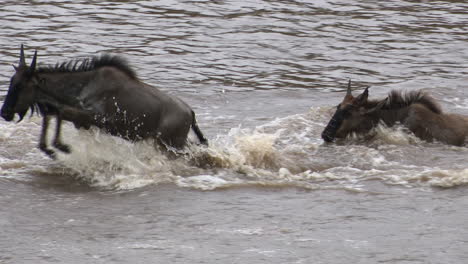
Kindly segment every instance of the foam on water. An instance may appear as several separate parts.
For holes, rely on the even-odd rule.
[[[429,175],[423,175],[429,179],[429,183],[433,186],[448,188],[468,184],[468,169],[462,169],[458,170],[439,170],[426,173]]]
[[[376,180],[387,184],[414,187],[426,186],[453,187],[468,183],[468,171],[463,161],[468,151],[467,147],[453,147],[440,144],[423,142],[400,127],[390,128],[379,126],[370,136],[354,136],[344,141],[339,141],[333,144],[325,144],[320,138],[320,132],[326,124],[330,108],[313,108],[307,113],[294,115],[276,119],[263,125],[252,128],[233,127],[228,133],[211,138],[209,147],[190,144],[183,155],[164,154],[154,147],[154,142],[150,140],[134,143],[103,133],[96,129],[79,131],[67,124],[64,128],[63,138],[72,148],[72,154],[59,154],[57,161],[48,160],[35,146],[40,127],[36,118],[31,122],[3,125],[0,135],[0,141],[9,143],[8,149],[15,150],[14,141],[27,139],[28,153],[10,154],[0,160],[0,171],[3,177],[14,175],[26,175],[39,170],[47,172],[52,167],[62,167],[62,171],[94,186],[111,189],[130,189],[139,188],[147,185],[169,183],[185,188],[205,190],[246,186],[297,187],[311,189],[338,188],[365,189],[366,184]],[[458,157],[463,162],[455,166],[450,163],[450,157]]]
[[[176,165],[177,161],[171,162],[168,157],[162,154],[154,148],[152,141],[148,141],[132,143],[120,138],[101,133],[96,128],[89,131],[81,130],[74,134],[69,140],[78,144],[72,144],[72,154],[60,154],[59,159],[63,165],[73,170],[79,178],[95,186],[110,188],[127,189],[131,189],[141,187],[150,184],[155,184],[167,182],[171,182],[174,175],[171,168]]]

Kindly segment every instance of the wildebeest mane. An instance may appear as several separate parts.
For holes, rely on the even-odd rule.
[[[392,110],[407,107],[413,104],[419,103],[423,105],[433,112],[438,114],[442,114],[442,110],[439,104],[430,96],[421,90],[407,92],[403,93],[399,91],[394,90],[389,93],[388,97],[382,100],[378,100],[368,101],[367,108],[371,108],[375,107],[378,103],[383,103],[382,110]]]
[[[83,72],[96,70],[103,67],[114,67],[125,73],[129,77],[136,80],[138,75],[136,73],[129,64],[125,58],[116,55],[106,54],[101,55],[88,58],[73,59],[73,60],[62,62],[52,66],[42,66],[35,70],[39,73],[64,73]]]

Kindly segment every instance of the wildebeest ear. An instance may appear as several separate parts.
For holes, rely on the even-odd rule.
[[[387,98],[383,100],[378,103],[377,104],[377,105],[371,108],[366,111],[366,114],[372,113],[372,112],[381,110],[387,103],[388,99],[389,98]]]
[[[12,65],[16,72],[17,70],[18,72],[18,67],[14,65]]]
[[[366,88],[363,93],[356,97],[356,102],[360,104],[365,103],[367,101],[368,97],[368,91],[369,87],[366,87]]]

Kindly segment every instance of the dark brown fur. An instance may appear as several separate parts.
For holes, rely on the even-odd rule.
[[[37,52],[34,56],[30,66],[26,66],[23,45],[20,52],[20,61],[11,80],[9,90],[1,110],[1,116],[7,121],[13,121],[15,114],[20,115],[20,122],[28,110],[36,110],[44,117],[39,146],[41,150],[51,157],[55,157],[55,152],[47,147],[46,137],[50,116],[57,117],[57,124],[53,145],[58,149],[67,153],[71,149],[60,141],[61,121],[65,120],[73,122],[75,126],[87,129],[91,126],[95,126],[113,135],[134,141],[152,138],[163,146],[178,149],[183,148],[187,142],[187,136],[190,130],[194,131],[202,144],[208,143],[198,127],[193,110],[185,102],[174,96],[166,94],[154,87],[140,81],[135,73],[125,60],[117,56],[106,55],[62,63],[49,67],[36,67]]]
[[[431,96],[420,90],[403,93],[399,91],[392,91],[387,98],[380,100],[368,100],[368,88],[360,95],[356,97],[352,96],[349,85],[347,94],[342,102],[338,107],[334,115],[325,129],[322,133],[322,137],[325,141],[330,142],[337,138],[344,138],[353,133],[361,134],[366,133],[381,122],[390,127],[396,124],[402,124],[418,137],[427,141],[431,141],[436,140],[447,144],[460,146],[466,144],[468,133],[468,116],[457,114],[447,114],[443,112],[440,106]]]

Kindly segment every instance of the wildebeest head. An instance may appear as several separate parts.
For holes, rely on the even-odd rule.
[[[23,45],[21,45],[19,66],[13,66],[15,69],[15,73],[11,79],[9,89],[3,105],[1,109],[1,116],[7,121],[13,120],[15,114],[19,115],[20,119],[18,122],[22,120],[28,110],[34,104],[35,88],[38,82],[35,73],[37,56],[37,52],[36,50],[30,66],[27,66],[25,60]]]
[[[374,111],[381,108],[381,104],[370,106],[367,101],[368,97],[368,86],[363,93],[355,97],[352,95],[351,88],[351,82],[349,80],[347,92],[342,102],[337,107],[336,111],[321,135],[326,142],[331,142],[336,138],[344,138],[351,133],[362,133],[368,131],[375,125],[371,116]]]

